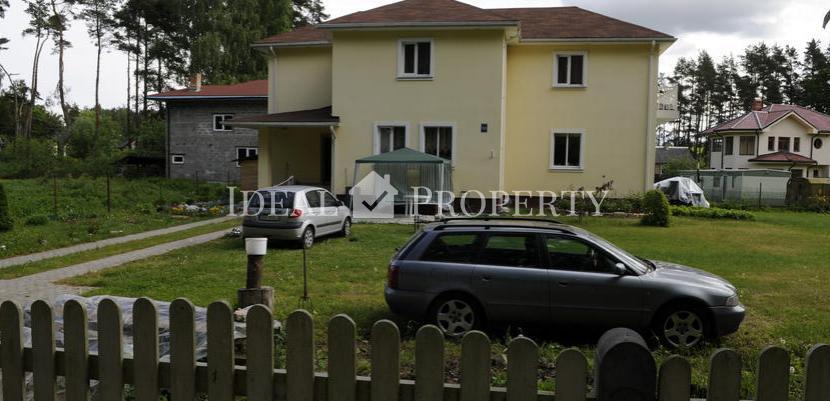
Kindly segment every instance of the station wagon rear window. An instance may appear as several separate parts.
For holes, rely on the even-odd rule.
[[[441,234],[434,238],[428,247],[421,256],[419,260],[426,261],[457,263],[471,263],[476,250],[476,245],[479,235],[468,233],[447,233]]]

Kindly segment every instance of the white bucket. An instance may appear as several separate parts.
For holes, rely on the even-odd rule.
[[[245,238],[245,247],[247,255],[252,255],[257,256],[266,255],[267,251],[267,245],[268,241],[267,238]]]

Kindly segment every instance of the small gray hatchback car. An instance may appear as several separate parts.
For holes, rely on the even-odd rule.
[[[691,347],[706,339],[736,332],[745,314],[734,286],[722,278],[704,271],[675,264],[638,258],[597,236],[576,227],[544,220],[494,218],[490,219],[450,219],[427,225],[399,250],[390,263],[385,294],[386,301],[393,312],[434,323],[448,335],[458,336],[489,323],[579,325],[607,327],[628,327],[639,330],[651,329],[665,345],[672,347]]]

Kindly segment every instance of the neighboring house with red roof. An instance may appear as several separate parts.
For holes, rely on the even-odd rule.
[[[710,137],[710,167],[717,169],[775,169],[791,171],[793,176],[830,178],[830,143],[827,138],[830,134],[830,116],[798,105],[776,104],[764,106],[760,100],[756,100],[751,111],[741,116],[707,129],[703,133]]]
[[[226,85],[201,85],[201,76],[197,74],[188,88],[163,92],[147,96],[149,100],[164,102],[166,106],[167,133],[166,140],[166,175],[171,178],[186,178],[217,182],[237,183],[241,180],[239,160],[257,156],[258,150],[258,132],[254,129],[225,125],[224,121],[232,118],[266,113],[268,101],[268,80],[258,80]]]
[[[575,7],[484,9],[453,0],[405,0],[269,37],[252,44],[269,59],[269,114],[232,119],[229,125],[259,129],[259,187],[270,186],[292,176],[299,183],[323,185],[343,195],[355,182],[355,160],[405,147],[452,160],[452,186],[456,194],[466,191],[553,191],[596,187],[613,180],[617,196],[650,189],[654,179],[658,58],[676,39],[670,35]],[[422,171],[400,171],[414,182]]]

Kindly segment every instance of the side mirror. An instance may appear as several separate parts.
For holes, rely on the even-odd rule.
[[[619,275],[626,275],[627,273],[627,268],[624,263],[619,262],[614,265]]]

